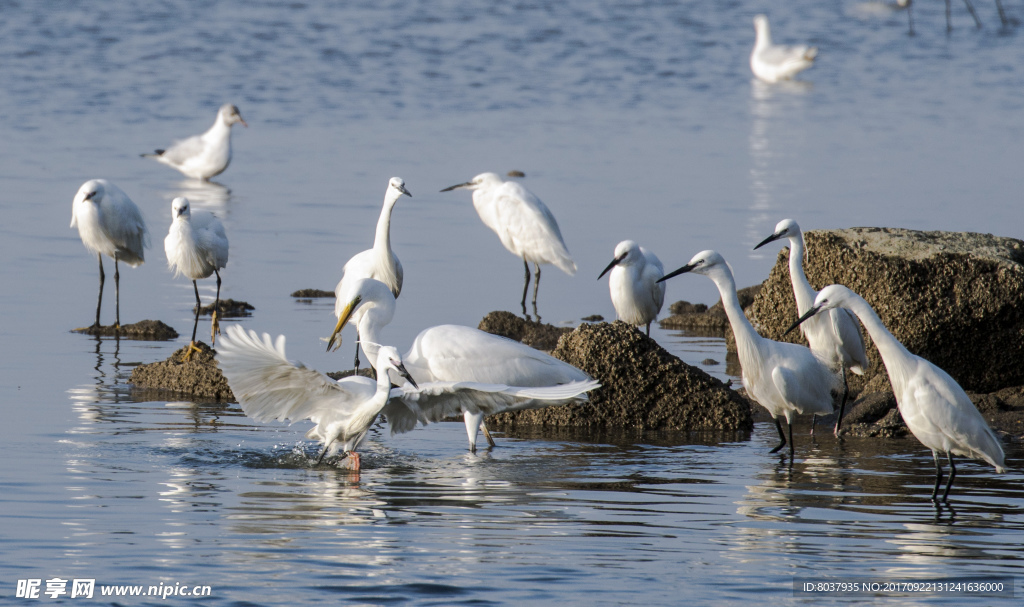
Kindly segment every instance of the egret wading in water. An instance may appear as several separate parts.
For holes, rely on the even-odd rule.
[[[485,415],[513,409],[538,407],[587,401],[586,391],[599,387],[588,374],[571,365],[524,344],[472,328],[455,325],[441,325],[426,329],[419,333],[402,359],[417,382],[473,382],[530,388],[552,387],[571,384],[578,388],[563,398],[516,405],[506,409],[486,411],[478,408],[469,407],[462,409],[471,451],[475,451],[478,431],[482,429],[491,447],[495,445],[484,423]],[[394,313],[395,299],[384,284],[372,279],[362,279],[349,294],[331,341],[335,339],[343,326],[351,320],[357,326],[363,353],[369,361],[376,361],[381,329],[389,323]]]
[[[781,426],[779,416],[785,416],[788,427],[790,456],[794,455],[792,428],[794,414],[826,414],[832,411],[831,391],[835,382],[835,376],[819,358],[807,347],[770,340],[759,335],[746,317],[740,305],[732,272],[725,260],[716,251],[706,250],[695,255],[687,265],[662,277],[663,281],[682,273],[691,272],[707,276],[716,284],[733,331],[742,371],[742,382],[749,396],[768,410],[774,420],[781,443],[770,452],[776,453],[788,443]]]
[[[839,369],[843,383],[843,394],[833,435],[838,437],[848,396],[847,368],[858,375],[863,375],[869,363],[863,339],[859,329],[859,323],[850,311],[835,307],[826,313],[809,318],[800,327],[812,350],[833,369]],[[789,263],[788,267],[799,317],[805,314],[812,306],[817,293],[810,284],[803,269],[806,252],[802,231],[793,219],[784,219],[776,225],[774,233],[755,246],[755,250],[769,243],[786,237],[790,244]],[[812,434],[814,425],[812,417]]]
[[[120,328],[119,309],[119,260],[136,267],[144,263],[144,248],[149,246],[149,233],[140,211],[133,201],[118,187],[105,179],[94,179],[83,183],[74,197],[70,227],[77,227],[83,243],[87,249],[97,254],[99,262],[99,290],[95,321],[91,328],[99,328],[103,289],[105,278],[101,256],[106,255],[115,261],[115,328]]]
[[[924,446],[932,450],[936,471],[936,479],[931,498],[936,504],[943,475],[938,453],[945,453],[951,470],[941,501],[946,502],[956,474],[953,454],[984,460],[1001,473],[1005,471],[1004,454],[1000,441],[959,384],[947,373],[930,362],[909,352],[884,325],[872,307],[860,296],[843,285],[829,285],[819,292],[811,308],[792,326],[790,330],[818,314],[837,308],[849,310],[859,318],[878,349],[890,380],[901,416],[912,433]]]
[[[473,191],[472,198],[474,206],[484,224],[495,232],[507,250],[523,260],[525,271],[524,289],[521,304],[524,316],[526,316],[526,301],[530,279],[529,263],[534,262],[536,269],[532,303],[534,313],[537,317],[537,296],[542,264],[553,264],[572,277],[577,268],[566,247],[555,218],[543,202],[519,183],[514,181],[504,181],[496,173],[481,173],[468,182],[444,188],[441,193],[457,189],[468,189]]]
[[[392,347],[375,344],[377,382],[361,376],[348,376],[336,382],[313,370],[287,362],[284,336],[280,336],[274,344],[266,333],[261,341],[254,332],[247,333],[238,326],[229,328],[218,352],[217,359],[245,413],[256,421],[310,419],[317,424],[305,436],[321,441],[325,446],[317,463],[330,451],[336,451],[339,444],[355,470],[360,469],[360,459],[356,449],[379,413],[385,413],[392,435],[412,430],[418,423],[425,424],[442,420],[461,411],[473,411],[481,416],[506,410],[540,406],[578,400],[576,395],[599,386],[594,380],[552,387],[528,388],[468,381],[418,383],[406,368],[397,350]],[[392,389],[392,381],[403,385]]]
[[[755,44],[750,56],[750,67],[756,77],[766,82],[775,83],[781,80],[789,80],[798,73],[812,66],[818,52],[818,48],[805,45],[776,45],[772,43],[769,25],[767,16],[761,14],[754,18],[756,37]]]
[[[176,169],[188,177],[206,181],[226,170],[231,160],[231,125],[239,123],[247,127],[247,123],[242,118],[237,107],[231,104],[225,104],[220,107],[214,123],[206,132],[176,142],[166,149],[157,149],[153,154],[144,154],[140,156],[151,158]]]
[[[625,322],[637,326],[646,325],[646,333],[649,337],[651,322],[655,320],[663,305],[666,286],[658,281],[664,274],[662,263],[653,253],[631,240],[624,240],[617,245],[614,252],[615,257],[599,275],[598,280],[610,271],[609,282],[610,295],[618,317]]]
[[[217,217],[208,211],[192,211],[188,199],[181,197],[172,200],[172,222],[164,243],[169,268],[175,272],[175,277],[183,275],[192,280],[196,299],[195,318],[192,336],[185,358],[189,359],[193,352],[199,352],[195,340],[201,303],[196,280],[216,274],[217,283],[215,304],[211,324],[211,343],[215,343],[216,336],[219,332],[219,292],[222,284],[219,270],[225,267],[228,261],[229,246],[223,225]]]
[[[411,193],[406,189],[404,180],[399,177],[391,177],[385,195],[383,207],[377,223],[373,247],[356,254],[343,267],[342,276],[335,289],[336,300],[335,315],[340,318],[343,306],[344,295],[356,281],[365,278],[372,278],[382,282],[389,288],[396,300],[399,296],[402,288],[404,274],[401,262],[391,249],[390,232],[391,216],[396,203],[402,195],[412,197]],[[359,347],[357,339],[354,367],[357,372],[359,368]]]

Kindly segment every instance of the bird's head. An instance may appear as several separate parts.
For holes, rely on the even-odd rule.
[[[635,241],[629,240],[624,240],[617,245],[614,252],[614,258],[601,273],[598,278],[598,281],[608,272],[618,265],[626,266],[636,262],[642,254],[639,247]]]
[[[687,265],[667,274],[656,282],[662,282],[680,274],[690,272],[698,274],[708,275],[718,269],[728,269],[728,264],[720,254],[712,250],[705,250],[694,256]]]
[[[757,14],[754,18],[753,22],[755,27],[755,30],[759,33],[763,31],[767,31],[769,26],[768,19],[766,15],[762,14]]]
[[[445,188],[441,192],[451,191],[457,189],[465,189],[476,190],[481,188],[499,185],[504,182],[500,176],[492,172],[487,172],[478,175],[468,182],[455,185]]]
[[[812,307],[787,329],[786,334],[787,334],[799,326],[808,319],[818,314],[835,308],[842,307],[853,297],[856,297],[853,291],[842,285],[835,284],[827,286],[820,291],[816,297]]]
[[[386,284],[371,278],[365,278],[344,284],[343,291],[337,295],[336,310],[338,320],[335,328],[328,340],[327,352],[337,348],[341,343],[340,333],[346,324],[354,318],[353,323],[360,323],[362,318],[367,315],[371,326],[381,327],[391,322],[395,307],[395,298]]]
[[[184,220],[190,220],[191,216],[190,207],[190,203],[186,197],[177,197],[172,200],[172,220],[176,220],[181,217]]]
[[[94,179],[86,182],[81,186],[76,194],[74,201],[75,205],[81,202],[91,202],[98,205],[103,199],[105,194],[105,180],[99,179]]]
[[[406,379],[414,388],[418,388],[417,384],[406,368],[397,349],[391,346],[381,346],[377,355],[377,364],[376,368],[379,374],[383,372],[388,379],[391,379],[390,372],[393,371],[400,377]]]
[[[222,122],[228,126],[239,123],[246,127],[248,126],[235,105],[231,104],[223,104],[219,110],[218,115]]]
[[[795,220],[791,219],[784,219],[776,225],[774,233],[767,237],[754,247],[755,250],[767,244],[777,240],[801,235],[801,231],[799,226]]]
[[[404,180],[399,177],[392,177],[389,181],[388,189],[389,193],[396,199],[402,195],[412,197],[411,193],[406,189]]]

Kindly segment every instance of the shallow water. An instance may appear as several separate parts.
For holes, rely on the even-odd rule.
[[[162,248],[172,197],[182,194],[223,216],[232,245],[222,294],[257,306],[245,327],[288,335],[289,355],[325,372],[349,366],[353,336],[347,331],[341,354],[325,354],[321,341],[333,328],[332,301],[297,302],[287,295],[300,287],[332,288],[343,261],[369,245],[388,177],[401,175],[414,195],[396,208],[392,236],[407,273],[398,313],[385,334],[402,347],[423,327],[446,322],[475,325],[490,309],[518,310],[522,269],[475,216],[467,192],[437,193],[482,171],[524,170],[524,183],[550,205],[581,271],[571,279],[552,267],[543,272],[539,312],[546,322],[574,324],[591,313],[614,317],[605,282],[595,280],[619,240],[631,237],[654,250],[670,270],[712,246],[732,262],[740,286],[764,279],[778,250],[750,251],[784,217],[796,217],[805,229],[874,225],[987,232],[1021,238],[1019,147],[1022,131],[1020,31],[1000,29],[992,3],[976,3],[986,27],[979,31],[954,2],[954,32],[946,36],[942,3],[921,4],[915,12],[916,37],[906,36],[906,15],[851,2],[778,6],[755,2],[515,3],[490,6],[448,1],[408,3],[0,3],[0,208],[3,353],[0,382],[6,416],[0,519],[0,596],[12,597],[17,579],[96,578],[98,583],[209,585],[218,604],[388,603],[452,604],[744,602],[770,595],[772,604],[815,601],[792,591],[794,577],[923,578],[1022,574],[1018,550],[1024,510],[1020,446],[1009,446],[1005,476],[971,463],[961,466],[952,511],[936,512],[926,499],[932,480],[931,456],[914,440],[877,442],[798,434],[796,463],[766,453],[776,440],[772,426],[760,425],[748,436],[547,434],[499,438],[501,448],[470,456],[461,424],[441,424],[392,439],[385,431],[367,442],[363,474],[307,465],[315,447],[301,440],[306,426],[255,425],[234,407],[172,402],[125,385],[133,365],[163,359],[186,338],[191,325],[192,286],[167,272]],[[140,205],[154,241],[144,267],[122,269],[122,320],[161,319],[186,336],[172,343],[97,340],[67,331],[92,322],[97,269],[69,224],[71,197],[82,182],[96,176],[114,180]],[[213,187],[196,184],[137,154],[205,129],[222,102],[236,102],[251,128],[234,130],[234,162]],[[754,13],[769,11],[777,41],[808,41],[821,47],[819,62],[795,86],[765,87],[751,81],[747,64]],[[688,362],[728,378],[722,341],[654,329],[656,339]],[[712,284],[699,276],[670,281],[668,300],[715,301]],[[110,260],[103,322],[113,319]]]

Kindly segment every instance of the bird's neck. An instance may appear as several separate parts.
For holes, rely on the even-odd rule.
[[[385,199],[383,207],[377,223],[373,248],[384,252],[389,256],[391,255],[390,234],[390,223],[393,210],[398,198],[389,192]]]
[[[214,123],[204,135],[204,138],[210,140],[215,140],[225,138],[230,139],[230,126],[224,122],[224,121],[219,115]]]
[[[904,383],[898,375],[901,369],[906,368],[915,357],[886,327],[870,304],[856,294],[847,302],[846,307],[858,317],[874,343],[885,365],[892,384],[897,390],[897,397],[901,396],[898,388]]]
[[[803,267],[805,256],[805,247],[802,235],[789,237],[790,247],[788,264],[791,281],[793,287],[799,315],[804,315],[813,305],[817,294],[806,277]]]
[[[763,49],[768,47],[772,44],[769,26],[765,25],[757,28],[756,33],[755,49]]]
[[[364,314],[358,324],[358,330],[361,348],[368,361],[376,368],[377,357],[380,347],[380,339],[379,332],[370,318],[371,314]]]
[[[756,331],[745,315],[739,301],[734,278],[730,270],[725,268],[708,275],[718,287],[724,309],[732,327],[737,343],[743,342],[754,344],[763,339]]]

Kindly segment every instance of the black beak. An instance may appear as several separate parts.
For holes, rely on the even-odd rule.
[[[621,262],[626,256],[626,252],[612,260],[604,270],[602,271],[598,277],[598,281],[608,272],[615,266]]]
[[[407,196],[412,197],[411,193],[403,186],[401,186],[398,188],[401,193]]]
[[[98,189],[97,191],[93,191],[87,194],[84,198],[84,200],[90,200],[96,196],[98,192]]]
[[[688,272],[692,270],[697,264],[688,264],[662,277],[655,282],[659,283],[667,280],[680,274]]]
[[[465,182],[467,183],[463,183],[451,186],[444,189],[440,190],[440,192],[445,192],[468,186],[473,184],[470,182]]]
[[[805,321],[813,316],[821,310],[821,308],[816,306],[811,308],[794,323],[790,326],[784,334],[785,335],[793,330]]]
[[[395,367],[401,376],[410,382],[414,389],[418,389],[419,388],[417,384],[411,375],[407,370],[404,364],[399,364]]]
[[[779,239],[783,237],[783,233],[776,233],[766,238],[754,247],[754,251],[755,250],[769,243]]]

